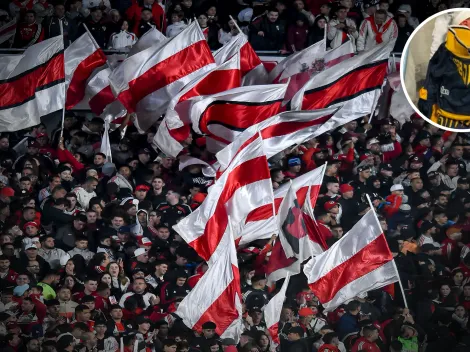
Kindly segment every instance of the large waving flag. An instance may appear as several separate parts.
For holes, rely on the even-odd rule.
[[[159,118],[166,110],[171,99],[188,83],[197,77],[215,67],[215,62],[209,47],[197,22],[196,20],[182,32],[162,45],[157,44],[142,51],[137,55],[130,56],[113,71],[109,79],[113,91],[129,112],[137,112],[137,118],[135,124],[140,133],[144,133],[147,129],[156,123]]]
[[[251,85],[259,85],[268,83],[268,74],[266,69],[256,53],[249,43],[246,36],[243,34],[239,34],[214,53],[215,62],[219,65],[225,62],[237,53],[239,53],[241,62],[240,63],[242,78],[242,85],[246,86]]]
[[[191,247],[195,249],[199,256],[212,264],[220,255],[216,250],[220,242],[231,226],[237,239],[242,232],[246,217],[254,209],[273,202],[273,191],[266,157],[263,150],[261,137],[259,137],[237,154],[225,172],[209,190],[207,197],[199,208],[176,224],[173,228]]]
[[[240,245],[247,244],[255,240],[269,238],[274,234],[279,232],[278,218],[279,208],[289,189],[291,188],[295,191],[298,204],[303,210],[305,202],[309,201],[309,204],[316,204],[324,173],[326,166],[323,165],[294,179],[291,183],[286,183],[274,191],[274,208],[275,214],[273,217],[273,205],[269,204],[255,209],[247,216],[246,222],[241,236]],[[326,248],[326,243],[322,242],[322,247]]]
[[[295,95],[291,101],[291,110],[314,110],[329,107],[342,107],[329,122],[322,128],[326,129],[322,133],[332,129],[335,124],[342,124],[372,113],[380,96],[382,87],[387,71],[389,54],[393,48],[393,43],[386,43],[346,60],[313,76]]]
[[[232,338],[237,342],[243,330],[242,314],[241,289],[240,277],[234,240],[232,235],[229,231],[225,236],[223,241],[218,245],[221,247],[220,256],[209,268],[198,282],[194,288],[183,300],[175,313],[180,318],[187,327],[200,333],[202,332],[202,325],[206,322],[212,322],[216,324],[216,333],[222,338]]]
[[[17,26],[16,23],[16,18],[15,18],[1,27],[0,28],[0,44],[1,44],[9,40],[15,35]]]
[[[66,109],[70,109],[82,101],[85,96],[86,85],[94,70],[106,64],[106,57],[104,53],[96,43],[93,37],[87,32],[86,32],[72,43],[65,51],[65,79],[67,90],[66,97]]]
[[[311,259],[304,267],[304,272],[307,277],[310,289],[318,298],[327,311],[332,311],[343,303],[367,291],[380,288],[398,281],[398,276],[393,257],[391,253],[379,222],[373,210],[369,210],[356,225],[327,251]]]
[[[273,297],[271,299],[265,307],[264,311],[264,315],[266,326],[271,337],[275,343],[279,344],[280,342],[278,331],[279,323],[281,315],[283,305],[286,297],[286,293],[290,279],[290,274],[288,274],[279,292]]]
[[[199,96],[214,94],[235,88],[240,86],[241,82],[239,56],[238,52],[231,59],[208,72],[198,77],[194,80],[186,85],[180,93],[172,99],[166,112],[165,117],[161,123],[153,141],[153,146],[158,148],[166,154],[175,157],[186,147],[185,141],[190,135],[190,123],[189,110],[193,101],[191,98]]]
[[[134,44],[129,52],[128,56],[134,55],[147,49],[158,45],[162,45],[169,40],[159,31],[154,27],[153,27],[144,34],[144,35],[140,37],[136,43]]]
[[[64,53],[63,40],[60,35],[31,46],[21,55],[6,55],[0,56],[0,132],[7,131],[18,131],[39,124],[41,117],[63,108],[65,103],[65,93]]]
[[[190,110],[190,116],[192,124],[192,128],[199,134],[203,134],[220,143],[218,147],[213,147],[208,144],[209,151],[216,152],[223,146],[230,144],[241,132],[251,126],[267,119],[279,113],[287,85],[283,84],[277,85],[251,86],[237,88],[209,96],[200,97],[192,103]]]

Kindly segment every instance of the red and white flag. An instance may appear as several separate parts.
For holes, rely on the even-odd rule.
[[[186,147],[182,144],[190,135],[190,126],[189,110],[194,97],[204,95],[208,95],[232,89],[240,86],[241,80],[239,65],[239,55],[237,52],[231,59],[210,71],[202,75],[186,85],[180,93],[171,101],[163,119],[153,140],[153,146],[168,155],[175,157]]]
[[[338,108],[328,108],[314,111],[291,111],[281,113],[249,127],[239,134],[235,140],[227,147],[218,152],[216,156],[220,166],[219,173],[223,172],[224,170],[239,150],[245,147],[252,139],[257,137],[259,130],[263,139],[263,147],[268,159],[282,151],[292,146],[300,144],[319,135],[318,131],[331,118],[337,112]]]
[[[222,247],[220,251],[221,255],[209,268],[204,274],[193,289],[183,300],[179,305],[175,314],[182,319],[183,323],[189,328],[197,332],[201,333],[203,324],[210,321],[216,324],[216,333],[222,338],[231,338],[238,342],[240,336],[244,329],[242,317],[241,284],[236,251],[233,236],[228,232],[219,246]]]
[[[325,55],[325,67],[327,68],[335,66],[343,61],[352,57],[355,55],[355,51],[353,43],[349,40],[338,47],[327,51]]]
[[[273,297],[271,299],[265,307],[264,310],[264,316],[267,329],[272,339],[276,344],[280,344],[280,341],[278,331],[279,323],[281,315],[283,305],[286,297],[286,293],[290,279],[290,274],[288,274],[279,292]]]
[[[0,28],[0,44],[1,44],[9,40],[15,35],[17,26],[16,23],[16,19],[14,19],[9,22],[1,27]]]
[[[343,303],[355,297],[368,291],[380,288],[398,281],[398,277],[393,257],[374,211],[370,209],[355,226],[327,251],[310,260],[304,267],[304,272],[307,277],[309,286],[327,311],[332,311]]]
[[[65,79],[67,90],[66,97],[66,109],[71,109],[85,98],[85,91],[88,79],[90,78],[94,70],[106,64],[107,61],[104,53],[95,42],[95,41],[88,32],[86,32],[72,43],[65,51]]]
[[[199,208],[176,224],[173,228],[191,247],[195,249],[199,256],[211,264],[221,255],[216,250],[220,242],[231,226],[237,239],[241,234],[247,215],[254,209],[273,202],[273,192],[267,160],[262,147],[262,141],[259,137],[254,140],[236,156],[225,172],[214,185],[210,187],[207,197]]]
[[[275,216],[273,216],[273,205],[270,204],[254,209],[247,217],[239,245],[247,244],[256,240],[261,239],[269,238],[274,234],[279,233],[278,217],[279,207],[291,187],[295,192],[299,206],[303,209],[308,199],[309,204],[316,204],[325,169],[325,166],[323,165],[294,179],[291,184],[287,182],[274,191],[274,206]],[[306,197],[309,191],[310,197]]]
[[[249,127],[273,116],[280,112],[282,100],[286,91],[287,85],[283,84],[277,85],[252,86],[235,88],[227,91],[209,96],[197,97],[193,102],[190,109],[190,116],[193,130],[200,134],[203,134],[220,143],[221,146],[228,145],[243,131]],[[221,149],[219,145],[215,148],[208,145],[208,150],[212,152],[216,152]]]
[[[342,107],[332,119],[322,127],[321,134],[345,123],[374,112],[387,71],[389,54],[393,48],[393,43],[386,43],[344,61],[313,76],[295,95],[291,101],[291,110],[314,110],[329,107]]]
[[[238,52],[240,55],[240,65],[242,77],[242,86],[268,84],[268,73],[257,54],[249,43],[246,36],[243,34],[239,34],[214,53],[215,62],[219,65],[225,62]]]
[[[8,55],[0,56],[0,132],[9,131],[16,131],[40,124],[40,117],[64,108],[65,98],[64,48],[62,36],[57,36],[28,47],[23,55]]]
[[[153,27],[144,34],[144,35],[140,37],[136,43],[134,44],[129,52],[128,57],[134,55],[147,49],[154,46],[162,45],[168,41],[169,39],[164,36],[161,32],[154,27]]]
[[[160,117],[166,110],[171,99],[188,83],[197,77],[215,67],[214,58],[196,20],[179,34],[162,45],[156,45],[142,51],[137,55],[130,56],[113,71],[109,78],[113,91],[129,112],[137,112],[137,117],[135,125],[140,133],[145,133]]]

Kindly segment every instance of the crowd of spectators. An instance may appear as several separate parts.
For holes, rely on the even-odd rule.
[[[61,126],[49,131],[45,124],[0,136],[0,352],[118,351],[122,343],[124,351],[186,352],[191,351],[262,352],[353,351],[462,352],[470,350],[470,177],[470,136],[466,133],[443,132],[415,115],[403,125],[392,119],[359,119],[270,159],[273,188],[328,162],[315,213],[320,230],[330,246],[339,239],[370,209],[364,194],[370,195],[398,268],[408,307],[397,285],[369,292],[327,314],[309,288],[303,273],[291,278],[279,323],[280,346],[276,346],[265,327],[263,308],[283,282],[268,286],[264,269],[274,238],[256,241],[238,250],[242,286],[244,331],[239,341],[218,338],[214,321],[205,323],[201,334],[189,330],[173,312],[207,270],[207,266],[171,227],[202,203],[213,180],[202,173],[203,165],[180,166],[178,160],[153,150],[151,143],[158,127],[154,126],[144,135],[138,134],[130,115],[110,135],[113,163],[99,149],[104,128],[102,118],[86,119],[67,111],[61,136]],[[326,37],[329,49],[351,39],[358,51],[367,50],[367,30],[361,31],[370,15],[378,26],[394,18],[397,51],[401,51],[410,33],[425,18],[448,7],[469,6],[466,0],[317,1],[180,0],[166,3],[154,0],[69,0],[62,2],[39,0],[8,0],[0,3],[0,26],[18,15],[19,23],[12,47],[24,48],[40,40],[61,34],[61,22],[66,46],[84,31],[84,22],[101,47],[121,49],[130,46],[152,26],[172,38],[196,18],[213,50],[218,48],[239,32],[229,15],[235,19],[256,50],[297,51]],[[216,159],[206,149],[203,137],[193,134],[193,143],[187,148],[191,156],[210,163]]]

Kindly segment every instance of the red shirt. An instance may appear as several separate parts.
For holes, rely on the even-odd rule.
[[[373,342],[368,341],[365,337],[360,337],[354,344],[352,348],[351,352],[365,351],[374,352],[381,352],[378,346]]]

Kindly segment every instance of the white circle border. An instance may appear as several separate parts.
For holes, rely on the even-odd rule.
[[[446,13],[461,11],[469,11],[469,8],[454,8],[438,12],[425,20],[414,30],[408,39],[403,50],[402,55],[400,62],[400,80],[402,87],[403,91],[408,102],[413,108],[417,114],[421,116],[424,120],[438,128],[448,131],[452,132],[463,133],[470,132],[470,128],[468,129],[458,129],[446,127],[432,121],[421,112],[412,101],[409,95],[405,86],[405,79],[404,75],[405,71],[405,60],[408,55],[409,46],[416,33],[426,24],[433,19],[438,17]]]

